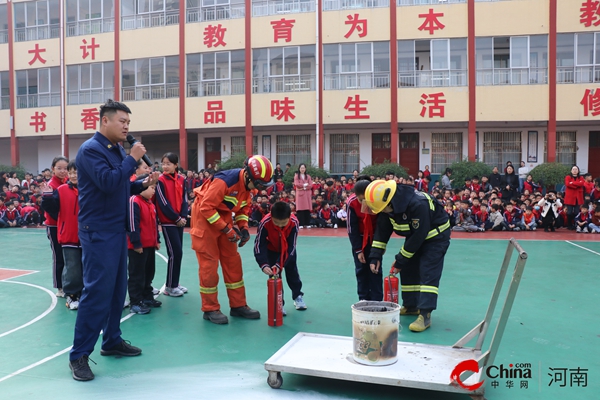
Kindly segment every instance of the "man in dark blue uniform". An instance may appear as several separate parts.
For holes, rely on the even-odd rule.
[[[436,310],[439,284],[443,268],[444,258],[450,243],[450,226],[447,214],[439,202],[426,193],[415,191],[413,185],[396,184],[395,182],[378,180],[370,183],[365,192],[365,202],[372,212],[379,214],[370,255],[370,267],[374,273],[378,272],[387,243],[393,232],[406,237],[405,241],[399,253],[395,257],[392,273],[400,272],[403,304],[401,315],[418,315],[417,319],[408,326],[411,331],[422,332],[431,326],[431,311]]]
[[[80,147],[76,159],[77,164],[80,212],[78,216],[79,232],[83,253],[83,271],[84,287],[80,301],[69,365],[75,380],[86,381],[95,379],[88,363],[89,356],[93,351],[101,330],[103,334],[101,355],[138,356],[142,350],[121,339],[120,320],[127,289],[127,256],[126,223],[128,216],[128,200],[130,195],[139,193],[146,187],[157,182],[159,173],[155,172],[144,181],[130,182],[130,177],[136,169],[138,160],[147,152],[141,143],[134,144],[128,157],[119,142],[125,141],[129,128],[131,111],[125,104],[109,100],[100,108],[100,130]]]

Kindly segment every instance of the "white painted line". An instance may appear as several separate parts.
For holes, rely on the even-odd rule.
[[[47,289],[40,286],[22,282],[4,280],[1,282],[16,284],[24,285],[36,288],[44,291],[50,295],[51,299],[51,304],[49,308],[41,314],[35,318],[25,324],[6,332],[0,334],[0,338],[8,335],[26,327],[40,320],[50,313],[57,305],[57,299],[54,293]]]
[[[578,245],[569,241],[565,241],[568,243],[572,245],[580,248],[587,251],[597,255],[600,256],[600,253],[594,251],[585,247]]]
[[[72,349],[72,346],[71,346],[58,352],[37,362],[23,368],[2,378],[0,378],[0,382],[1,382],[15,376],[34,368],[47,362],[68,352]],[[122,322],[130,318],[135,314],[131,313],[121,319],[120,322]],[[102,332],[99,334],[102,335]]]
[[[1,270],[21,271],[25,271],[29,273],[27,274],[36,273],[40,271],[32,270],[14,269],[12,268],[0,267]],[[24,275],[19,275],[22,276]],[[7,279],[9,279],[8,277]]]

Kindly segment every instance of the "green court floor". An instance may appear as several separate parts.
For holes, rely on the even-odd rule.
[[[191,290],[182,298],[159,297],[164,306],[146,315],[131,315],[124,309],[122,325],[123,337],[144,350],[141,357],[119,359],[99,356],[99,344],[91,357],[98,365],[90,364],[97,378],[90,382],[76,382],[71,378],[67,353],[72,341],[76,312],[68,310],[53,294],[48,241],[42,229],[5,229],[0,232],[0,269],[20,269],[36,272],[0,281],[0,399],[149,399],[153,398],[224,399],[439,399],[448,400],[469,399],[466,395],[408,389],[285,374],[282,389],[274,390],[267,385],[263,363],[299,331],[351,336],[351,304],[357,301],[352,259],[348,239],[341,237],[300,237],[298,241],[299,266],[308,311],[294,311],[288,289],[285,294],[288,314],[280,328],[268,327],[266,319],[266,279],[253,260],[251,244],[242,248],[248,304],[262,312],[263,319],[250,321],[231,318],[229,325],[217,326],[201,319],[196,257],[189,247],[189,235],[185,236],[182,284]],[[600,290],[600,241],[521,241],[529,256],[523,277],[495,364],[528,363],[532,365],[532,379],[526,379],[527,388],[522,388],[520,378],[514,381],[515,387],[507,387],[507,379],[497,379],[498,387],[492,386],[492,379],[486,379],[486,398],[492,399],[597,399],[600,395]],[[410,332],[407,327],[414,317],[402,317],[401,341],[451,345],[483,319],[507,245],[507,240],[454,240],[447,254],[437,311],[433,314],[432,328],[420,334]],[[155,286],[161,287],[166,273],[166,262],[158,258]],[[551,383],[550,369],[566,369],[564,386],[557,382]],[[229,310],[224,286],[221,281],[219,295],[223,310],[227,315]],[[573,381],[575,368],[581,368],[587,381]],[[388,249],[401,248],[401,239],[393,239]],[[390,265],[393,257],[386,254],[385,265]]]

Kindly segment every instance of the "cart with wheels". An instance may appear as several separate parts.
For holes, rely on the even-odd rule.
[[[395,364],[383,366],[369,366],[356,363],[352,356],[353,338],[321,334],[313,334],[300,332],[265,362],[265,368],[268,372],[267,384],[274,389],[280,388],[283,383],[282,372],[327,378],[438,391],[468,394],[474,399],[484,400],[485,385],[473,391],[469,391],[450,379],[451,373],[460,362],[468,360],[476,360],[480,372],[465,371],[460,378],[464,385],[473,385],[481,381],[481,377],[487,366],[492,365],[500,344],[522,275],[528,255],[515,239],[510,239],[493,293],[484,319],[452,346],[447,346],[405,342],[398,342],[398,360]],[[488,349],[482,352],[482,345],[489,328],[507,273],[512,254],[517,251],[517,259],[503,305]],[[477,338],[474,347],[465,347],[471,340]]]

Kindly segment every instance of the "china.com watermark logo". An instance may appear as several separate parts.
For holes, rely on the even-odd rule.
[[[532,375],[532,367],[530,363],[513,363],[506,365],[502,364],[488,366],[485,370],[485,377],[496,380],[497,379],[508,379],[512,380],[519,379],[521,380],[521,387],[528,387],[528,383],[527,379],[531,379]],[[467,384],[462,381],[460,377],[462,373],[469,371],[475,373],[479,372],[479,366],[476,360],[472,359],[470,360],[466,360],[458,364],[451,373],[450,377],[452,384],[455,384],[469,391],[474,391],[481,387],[484,383],[485,379],[479,382],[472,384]]]

